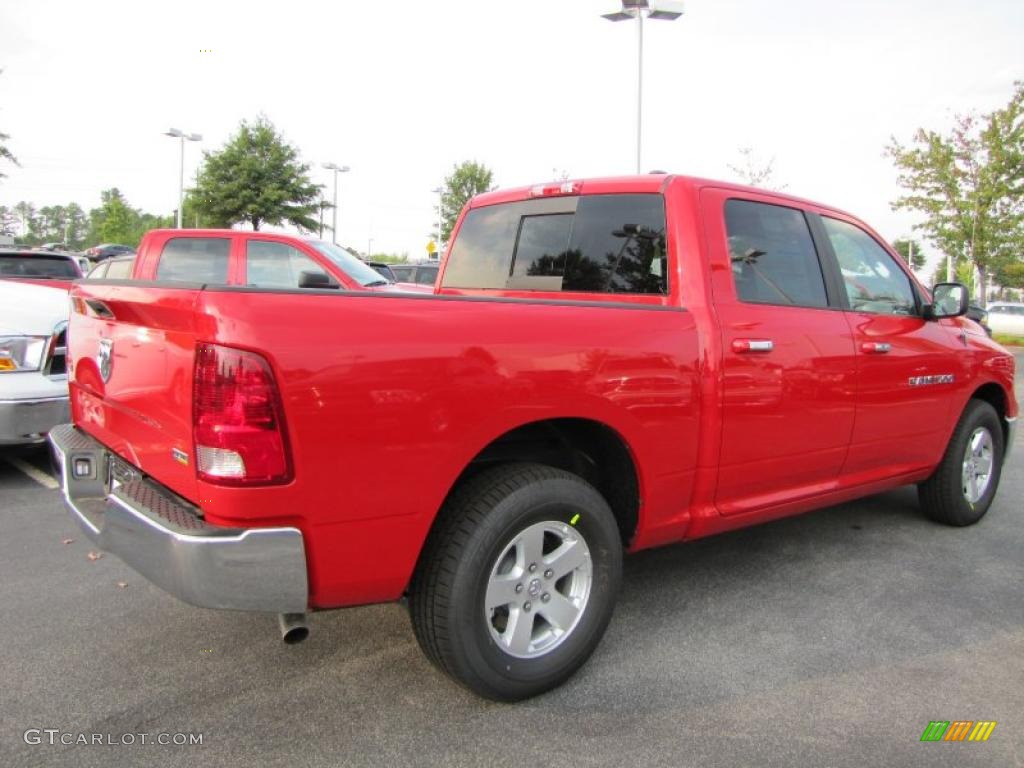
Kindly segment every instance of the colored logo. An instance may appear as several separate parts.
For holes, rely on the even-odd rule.
[[[930,721],[921,736],[920,741],[927,742],[945,741],[950,742],[975,741],[979,742],[988,741],[996,725],[996,721]]]

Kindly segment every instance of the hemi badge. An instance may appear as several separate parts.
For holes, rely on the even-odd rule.
[[[956,377],[952,374],[942,374],[940,375],[918,376],[909,378],[908,382],[911,387],[945,384],[952,384]]]
[[[187,453],[177,448],[172,448],[171,452],[174,460],[183,465],[188,466],[189,462],[189,458]]]

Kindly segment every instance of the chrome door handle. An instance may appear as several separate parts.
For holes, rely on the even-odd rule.
[[[891,344],[884,342],[866,342],[861,345],[861,350],[866,353],[881,354],[888,353],[891,349]]]
[[[771,352],[774,347],[773,341],[766,339],[734,339],[732,342],[732,350],[737,353]]]

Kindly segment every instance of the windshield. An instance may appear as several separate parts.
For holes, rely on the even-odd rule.
[[[80,272],[72,259],[36,254],[29,255],[19,254],[6,254],[0,253],[0,277],[30,277],[53,278],[68,278],[75,279],[80,277]]]
[[[312,240],[308,242],[329,259],[348,276],[363,287],[370,287],[388,284],[390,281],[384,278],[375,270],[339,246],[321,240]]]

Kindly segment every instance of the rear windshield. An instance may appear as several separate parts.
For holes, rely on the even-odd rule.
[[[433,286],[436,281],[439,269],[438,267],[421,267],[416,271],[415,278],[415,283],[423,285],[429,285]]]
[[[667,293],[664,198],[657,194],[618,194],[536,199],[472,209],[466,215],[453,244],[443,279],[443,287],[462,288],[648,294]]]
[[[80,278],[80,272],[73,260],[67,258],[42,254],[18,254],[0,253],[0,276],[55,278]]]

